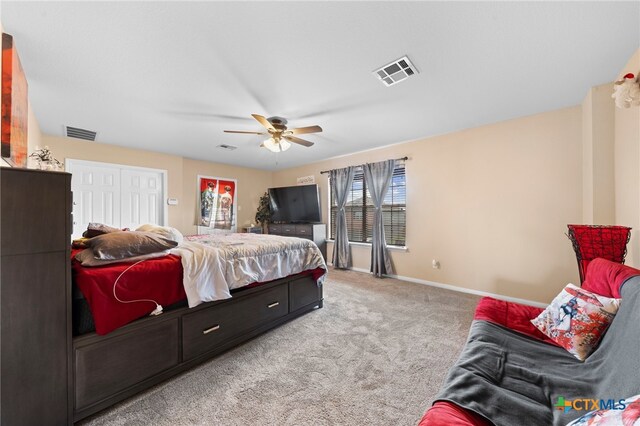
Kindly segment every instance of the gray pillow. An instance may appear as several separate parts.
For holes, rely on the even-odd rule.
[[[139,256],[136,256],[124,259],[101,260],[94,257],[94,252],[90,249],[85,249],[76,254],[75,259],[79,261],[83,267],[96,267],[103,266],[115,263],[129,262],[133,263],[142,260],[152,259],[166,256],[170,254],[168,250]]]
[[[121,231],[119,232],[113,232],[97,236],[92,238],[87,242],[87,246],[92,249],[96,259],[106,260],[121,259],[164,251],[176,247],[178,243],[163,238],[156,234],[144,232],[132,231]]]
[[[122,231],[121,229],[113,227],[100,223],[89,223],[86,231],[81,235],[86,238],[90,238],[108,233]]]

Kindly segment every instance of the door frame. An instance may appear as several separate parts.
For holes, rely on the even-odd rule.
[[[168,226],[168,216],[169,212],[167,200],[168,200],[168,171],[165,169],[161,169],[137,166],[122,164],[102,162],[87,160],[69,158],[65,158],[65,170],[69,171],[71,166],[78,165],[83,166],[112,167],[110,168],[137,170],[158,173],[160,173],[162,177],[162,182],[163,188],[162,193],[163,217],[162,226]]]

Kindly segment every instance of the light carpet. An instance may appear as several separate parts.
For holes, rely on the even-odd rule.
[[[367,274],[351,271],[331,270],[324,287],[324,307],[285,324],[178,376],[85,420],[84,425],[416,425],[438,391],[448,369],[455,361],[465,342],[478,297],[393,279],[376,279]]]

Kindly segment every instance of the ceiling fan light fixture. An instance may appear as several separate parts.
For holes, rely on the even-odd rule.
[[[279,143],[280,151],[282,151],[282,152],[287,150],[291,147],[291,143],[286,140],[282,139],[281,138]]]
[[[283,152],[287,150],[291,147],[291,143],[283,139],[269,138],[263,142],[262,146],[275,153],[279,152]]]
[[[267,119],[263,115],[252,114],[253,118],[255,119],[267,130],[270,137],[259,146],[264,147],[273,152],[283,152],[289,149],[293,143],[306,147],[312,147],[314,143],[293,135],[309,134],[322,132],[323,130],[320,126],[316,125],[302,127],[290,129],[286,128],[287,120],[281,117],[271,117]],[[253,134],[264,135],[268,133],[263,132],[224,130],[225,133],[230,133]]]
[[[273,138],[268,138],[270,139],[266,139],[263,143],[263,146],[269,150],[273,152],[278,152],[280,151],[279,147],[277,143]]]

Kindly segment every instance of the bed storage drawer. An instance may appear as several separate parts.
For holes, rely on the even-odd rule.
[[[80,344],[74,349],[75,375],[75,409],[79,410],[123,390],[179,363],[179,322],[177,318],[152,324],[131,332],[84,346]]]
[[[209,308],[183,316],[183,357],[185,361],[207,352],[224,342],[239,336],[243,333],[287,314],[288,310],[288,289],[286,283],[266,290],[223,303],[214,305]]]
[[[322,287],[317,285],[316,281],[310,276],[306,276],[301,278],[294,280],[289,283],[289,300],[290,312],[293,312],[298,309],[318,301],[322,300]]]

